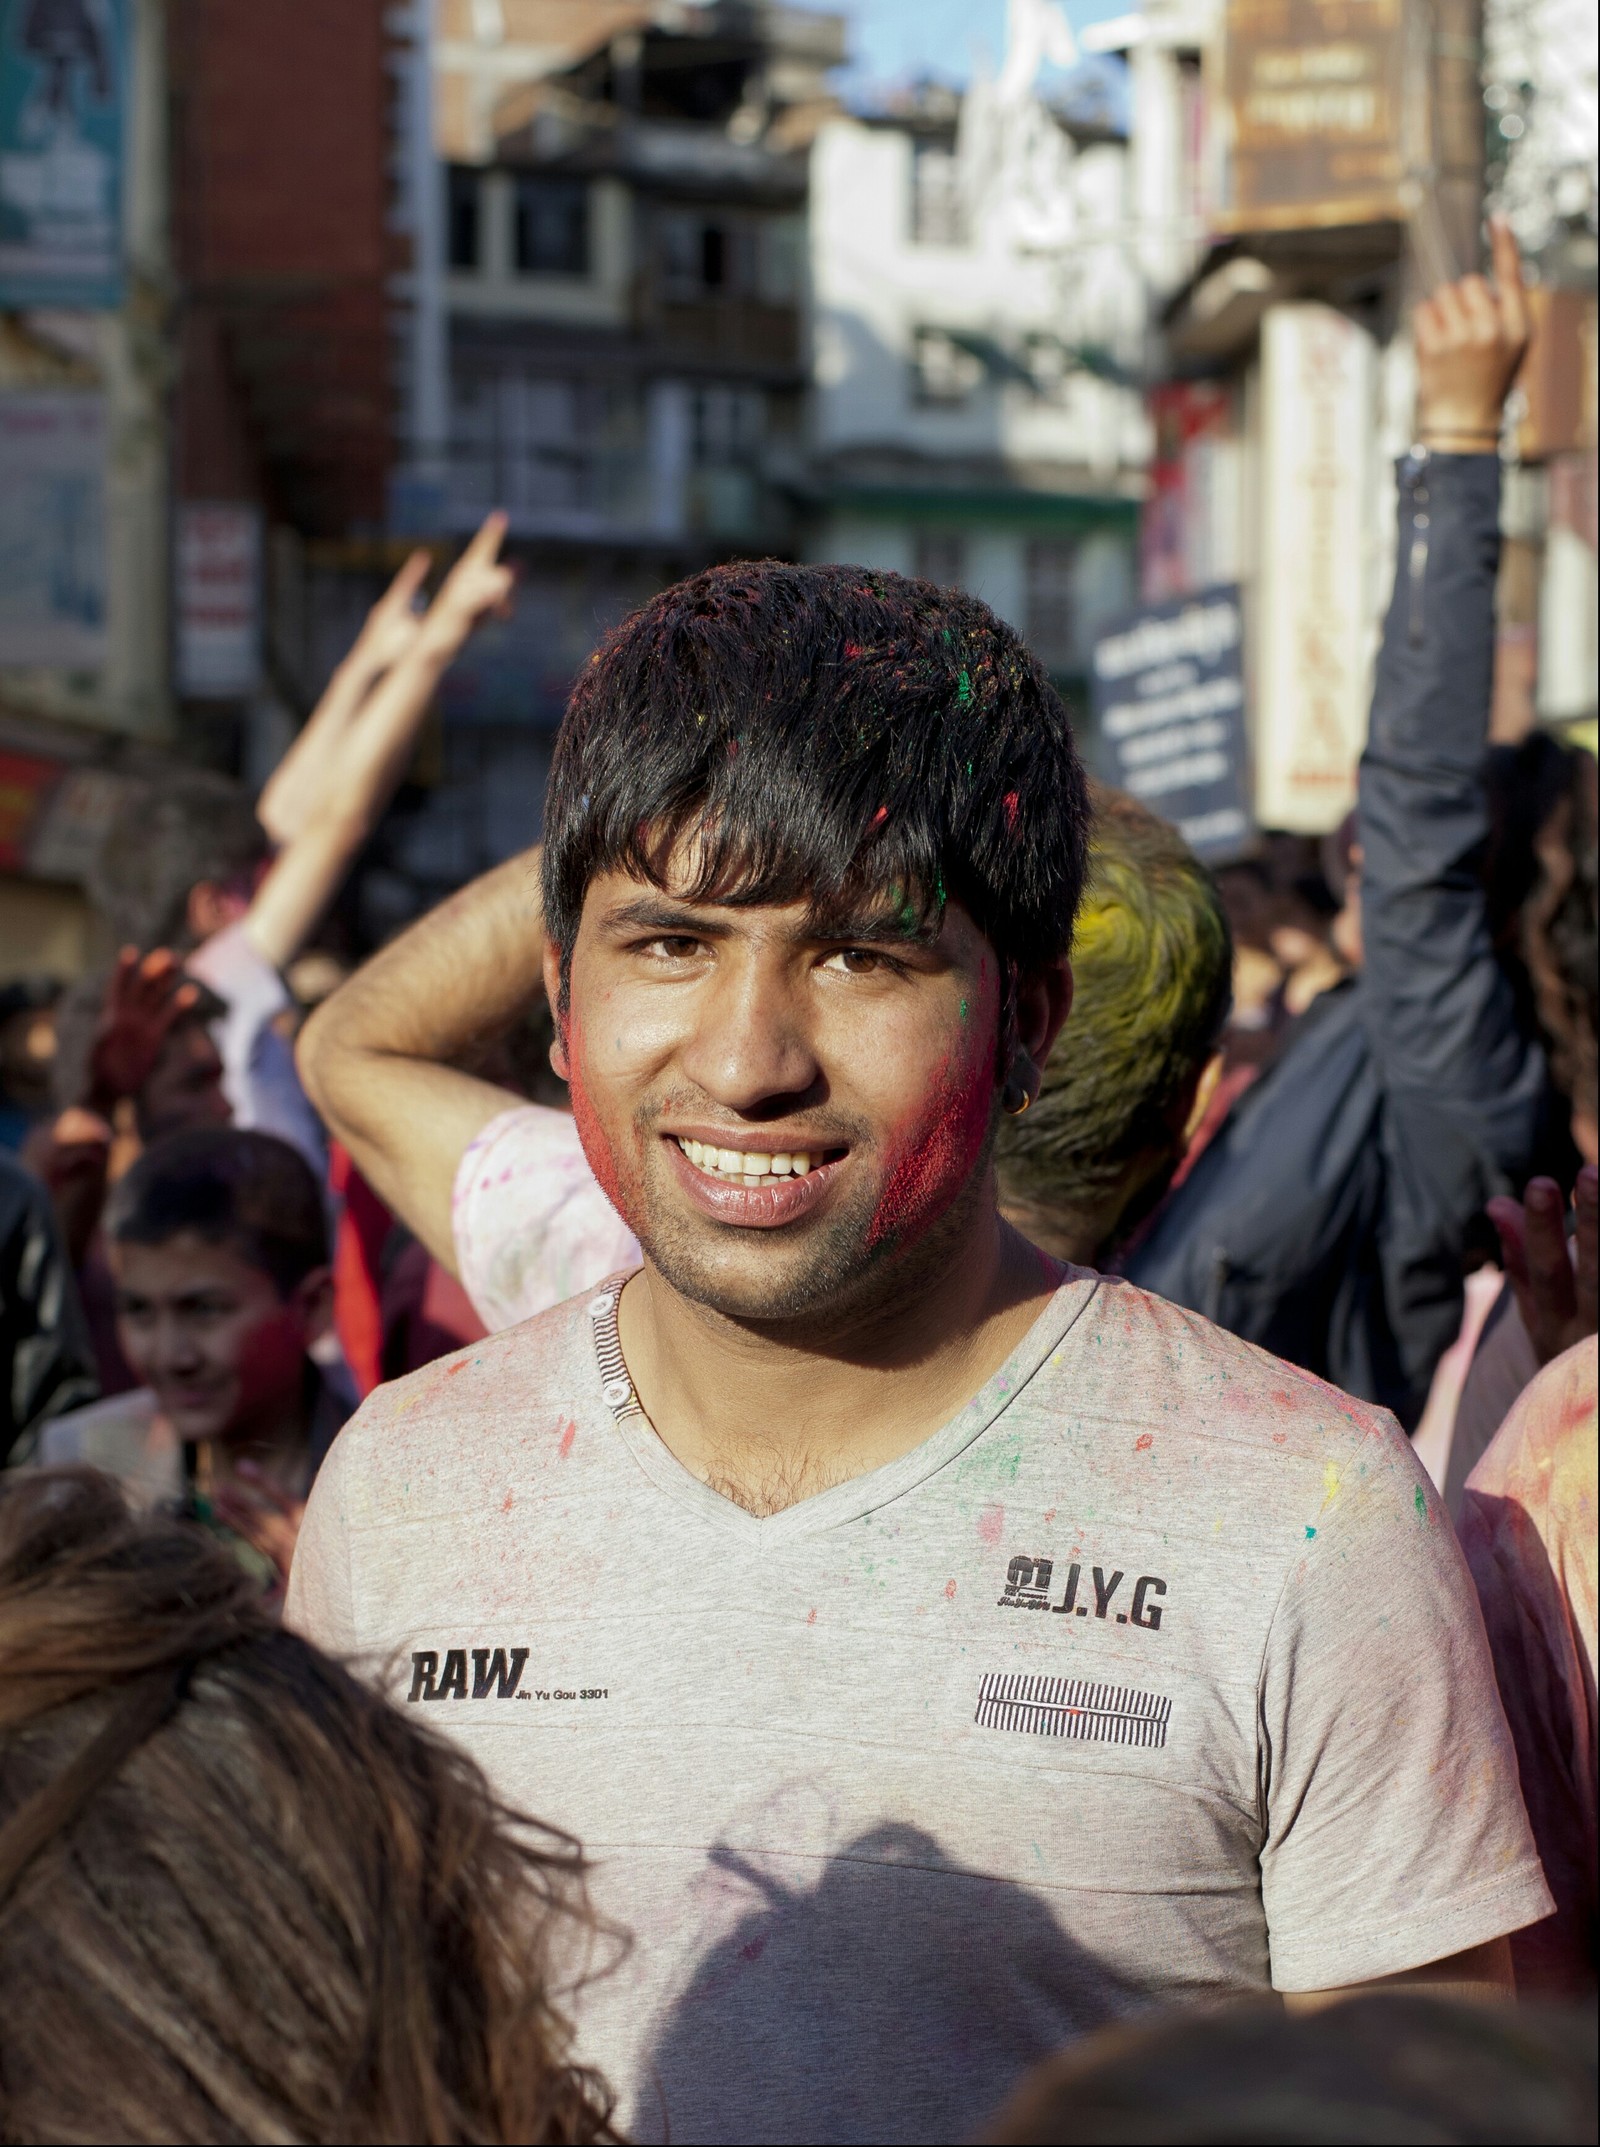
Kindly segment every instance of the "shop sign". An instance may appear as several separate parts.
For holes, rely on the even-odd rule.
[[[107,655],[105,500],[106,427],[103,398],[92,392],[64,390],[0,391],[0,668],[39,667],[94,672]]]
[[[248,696],[260,685],[262,628],[262,545],[260,512],[251,503],[181,503],[177,516],[177,691],[185,697],[228,700]]]
[[[1231,140],[1229,202],[1219,221],[1221,228],[1243,231],[1369,222],[1402,217],[1406,173],[1404,112],[1406,79],[1402,0],[1227,0],[1222,90]]]
[[[1258,604],[1259,645],[1254,694],[1258,821],[1265,827],[1314,834],[1333,830],[1355,802],[1357,765],[1366,734],[1375,621],[1369,598],[1371,536],[1369,504],[1374,432],[1375,346],[1364,330],[1331,308],[1313,304],[1275,306],[1264,319],[1262,339],[1261,540]]]
[[[129,31],[133,0],[0,0],[0,307],[115,308],[122,299],[122,179],[129,65]]]
[[[1197,854],[1212,861],[1239,855],[1254,833],[1248,802],[1242,658],[1243,630],[1239,588],[1229,583],[1146,609],[1101,638],[1095,645],[1092,669],[1093,704],[1104,777],[1172,822]]]

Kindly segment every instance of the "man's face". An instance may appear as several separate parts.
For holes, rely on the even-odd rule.
[[[204,1021],[192,1019],[178,1022],[166,1037],[155,1065],[136,1099],[139,1131],[147,1143],[173,1133],[231,1122],[231,1109],[223,1088],[223,1066],[218,1050]]]
[[[889,896],[821,931],[802,904],[743,907],[683,901],[614,871],[590,883],[571,965],[570,994],[555,1060],[571,1084],[574,1112],[592,1168],[665,1279],[683,1295],[737,1318],[781,1321],[866,1307],[960,1236],[990,1190],[987,1163],[994,1119],[1003,980],[995,954],[966,911],[951,903],[935,941],[907,937]],[[558,980],[553,949],[547,959],[553,1004]]]
[[[185,1230],[159,1245],[111,1242],[109,1256],[117,1287],[117,1329],[122,1348],[137,1377],[154,1390],[163,1412],[183,1440],[269,1436],[300,1407],[305,1349],[320,1329],[328,1271],[319,1270],[286,1299],[271,1278],[232,1249]]]

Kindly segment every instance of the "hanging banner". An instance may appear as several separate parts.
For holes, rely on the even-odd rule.
[[[1269,309],[1262,328],[1261,560],[1255,745],[1258,820],[1264,827],[1314,834],[1333,830],[1355,802],[1357,763],[1365,740],[1376,622],[1368,602],[1369,490],[1375,423],[1375,345],[1364,330],[1330,307],[1294,303]]]
[[[1145,610],[1096,642],[1092,671],[1093,710],[1104,778],[1173,824],[1198,855],[1213,862],[1239,856],[1255,832],[1248,806],[1240,592],[1236,585],[1222,585]]]
[[[111,309],[122,297],[122,169],[127,106],[129,30],[133,0],[0,0],[0,307]]]
[[[91,671],[103,665],[107,654],[105,503],[106,426],[103,398],[92,392],[64,390],[0,391],[0,667],[41,667]]]

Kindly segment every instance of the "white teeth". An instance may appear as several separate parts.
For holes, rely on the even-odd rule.
[[[766,1182],[792,1175],[805,1176],[822,1158],[803,1151],[772,1154],[761,1152],[744,1152],[720,1148],[686,1137],[679,1137],[677,1144],[694,1166],[708,1173],[750,1184]]]

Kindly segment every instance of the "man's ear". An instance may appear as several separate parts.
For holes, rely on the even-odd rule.
[[[1221,1051],[1213,1051],[1194,1071],[1174,1095],[1164,1115],[1174,1137],[1178,1156],[1185,1154],[1201,1125],[1214,1096],[1223,1070],[1224,1060]]]
[[[310,1271],[296,1286],[291,1300],[302,1324],[305,1348],[309,1348],[329,1333],[333,1320],[333,1278],[331,1266],[324,1265]]]
[[[1073,999],[1074,979],[1069,955],[1057,962],[1018,978],[1016,1000],[1016,1032],[1018,1048],[1041,1073],[1060,1032],[1069,1015]]]
[[[569,1063],[566,1048],[566,1013],[563,997],[560,952],[548,937],[544,947],[542,965],[546,997],[552,1013],[554,1033],[549,1052],[551,1067],[560,1079],[570,1081]]]

